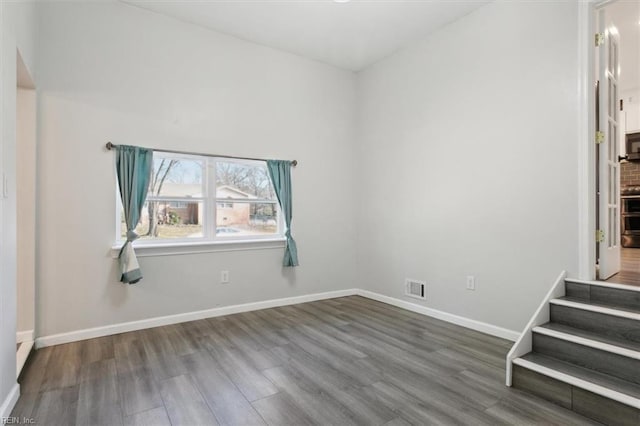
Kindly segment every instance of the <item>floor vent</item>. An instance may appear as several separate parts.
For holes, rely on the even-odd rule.
[[[421,299],[426,299],[426,282],[410,279],[406,279],[405,284],[405,295],[411,297]]]

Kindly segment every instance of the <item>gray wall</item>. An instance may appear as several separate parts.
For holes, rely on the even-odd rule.
[[[43,4],[40,25],[40,197],[38,242],[39,336],[227,305],[359,286],[401,299],[405,276],[428,281],[427,306],[514,330],[520,329],[560,270],[577,271],[577,4],[568,3],[498,3],[490,4],[356,75],[331,67],[224,36],[123,4]],[[142,284],[128,287],[118,284],[116,263],[109,257],[113,236],[114,186],[113,157],[100,149],[106,140],[159,147],[266,157],[296,158],[302,162],[294,173],[294,232],[300,244],[302,267],[286,272],[280,266],[281,250],[217,253],[140,259],[147,276]],[[220,286],[217,282],[220,269],[231,270],[232,285]],[[465,275],[476,276],[477,291],[465,291]]]
[[[5,402],[16,382],[16,329],[17,319],[16,302],[17,296],[16,287],[16,214],[17,210],[16,193],[16,154],[17,50],[19,50],[26,66],[32,72],[32,76],[37,79],[33,73],[36,67],[35,56],[35,8],[32,3],[0,2],[0,101],[3,105],[0,109],[0,151],[2,170],[7,180],[7,197],[0,197],[0,221],[1,225],[0,244],[0,407]],[[0,413],[7,416],[10,413]]]
[[[358,74],[359,165],[359,278],[361,285],[381,294],[402,298],[405,276],[428,281],[426,306],[514,330],[521,330],[561,269],[576,274],[578,265],[577,223],[578,213],[577,91],[578,85],[577,4],[569,2],[494,2]],[[476,291],[466,291],[466,275],[476,276]]]
[[[39,25],[39,104],[38,307],[38,336],[43,336],[118,323],[230,305],[341,289],[352,286],[355,280],[355,245],[353,185],[355,90],[353,73],[236,39],[118,2],[69,3],[42,4]],[[283,249],[140,258],[145,277],[141,283],[131,286],[119,284],[116,261],[110,257],[114,238],[115,191],[114,156],[103,149],[108,140],[119,143],[171,149],[266,158],[298,159],[300,165],[294,169],[294,235],[298,241],[301,266],[295,269],[282,269]],[[219,285],[220,270],[230,270],[231,284]]]
[[[33,331],[35,326],[35,244],[36,184],[35,180],[36,172],[36,90],[19,88],[17,92],[17,128],[16,139],[17,143],[16,158],[17,164],[16,177],[17,219],[17,329],[20,333]]]

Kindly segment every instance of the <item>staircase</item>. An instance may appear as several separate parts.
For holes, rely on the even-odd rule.
[[[640,287],[598,282],[563,279],[564,289],[558,288],[553,299],[553,288],[547,303],[538,310],[539,318],[549,319],[547,323],[533,319],[521,339],[515,346],[520,345],[520,352],[529,351],[520,357],[513,349],[511,385],[515,387],[537,395],[599,422],[609,425],[640,425]]]

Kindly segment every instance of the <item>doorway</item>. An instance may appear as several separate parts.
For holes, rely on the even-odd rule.
[[[640,2],[613,1],[605,3],[595,10],[596,41],[595,66],[594,72],[596,79],[595,107],[596,153],[596,254],[598,279],[625,284],[640,285]]]
[[[16,338],[16,375],[18,377],[33,347],[35,336],[35,241],[36,175],[36,94],[34,82],[29,71],[23,61],[19,51],[17,51],[16,114],[16,162],[17,254],[17,284],[16,295],[17,299]]]

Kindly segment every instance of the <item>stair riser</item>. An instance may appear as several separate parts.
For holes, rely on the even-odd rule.
[[[640,360],[631,358],[594,348],[578,344],[538,333],[533,333],[533,350],[538,353],[552,357],[613,376],[640,384]]]
[[[570,307],[550,304],[550,313],[551,321],[580,329],[598,333],[612,337],[616,337],[640,343],[640,322],[632,319],[618,317],[611,315],[594,312]]]
[[[601,286],[585,284],[581,284],[565,282],[566,296],[587,301],[594,303],[600,303],[612,306],[624,308],[636,309],[640,310],[640,292],[619,289]]]
[[[516,365],[513,371],[513,386],[548,400],[601,423],[613,426],[638,426],[640,422],[640,410],[625,405],[567,384]]]

